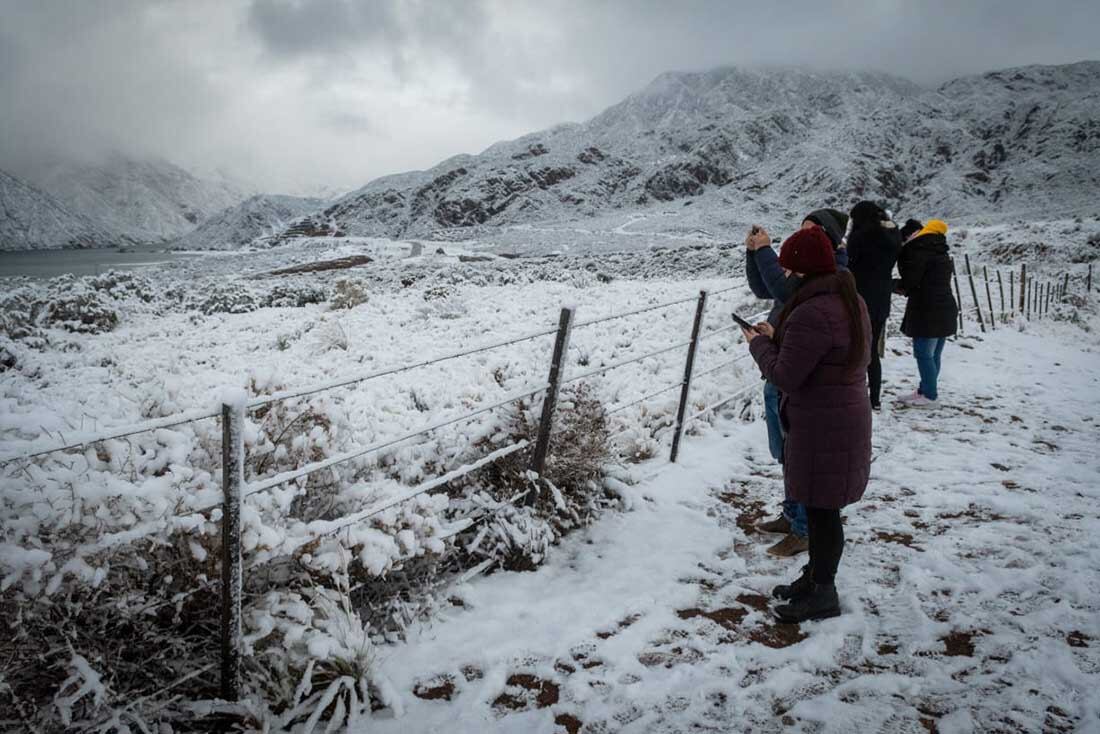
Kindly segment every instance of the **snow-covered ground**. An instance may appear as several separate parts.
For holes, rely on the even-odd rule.
[[[633,507],[567,539],[542,569],[528,574],[502,573],[461,586],[448,613],[415,631],[409,642],[379,651],[377,662],[405,696],[405,716],[371,723],[378,732],[598,732],[771,731],[841,732],[1100,731],[1100,536],[1099,379],[1095,337],[1081,341],[1079,329],[1048,323],[954,340],[945,353],[941,406],[925,412],[888,408],[875,418],[875,458],[871,483],[864,500],[846,511],[846,549],[838,582],[845,614],[837,619],[795,627],[774,624],[768,613],[770,588],[795,574],[803,561],[770,558],[763,550],[774,538],[753,533],[751,522],[773,509],[781,493],[781,476],[768,456],[763,423],[729,420],[686,445],[680,466],[657,460],[640,466]],[[884,366],[887,396],[912,390],[916,366],[896,338]]]
[[[402,644],[372,629],[372,682],[399,696],[371,725],[382,731],[767,731],[789,725],[807,731],[965,731],[1040,728],[1090,731],[1098,711],[1083,693],[1100,681],[1100,606],[1096,443],[1095,305],[1056,305],[1057,320],[1022,322],[980,337],[973,319],[945,355],[944,405],[928,413],[887,412],[876,418],[876,463],[867,498],[848,513],[849,546],[840,577],[846,616],[800,630],[771,623],[766,592],[800,565],[769,558],[750,523],[773,509],[782,481],[767,453],[758,402],[734,401],[714,429],[710,418],[691,424],[679,467],[665,464],[684,348],[586,378],[604,408],[625,406],[665,385],[673,389],[610,416],[614,465],[607,488],[624,502],[549,551],[547,564],[534,573],[496,572],[449,591]],[[0,339],[0,455],[20,454],[78,434],[188,410],[213,408],[227,386],[262,393],[330,381],[555,327],[561,306],[577,307],[567,378],[687,341],[699,289],[723,290],[710,300],[692,394],[692,412],[759,382],[738,336],[729,329],[728,311],[753,314],[763,306],[744,287],[740,248],[713,244],[665,249],[507,258],[483,254],[478,244],[359,240],[189,259],[133,275],[45,281],[14,279],[0,322],[15,337]],[[3,469],[4,501],[0,506],[0,601],[62,606],[64,595],[93,592],[127,610],[189,591],[217,570],[220,430],[214,421],[201,421]],[[545,380],[552,337],[531,341],[287,402],[284,409],[253,416],[246,431],[249,482],[490,404]],[[291,487],[246,498],[245,563],[259,563],[312,542],[310,523],[361,510],[470,461],[509,440],[509,412],[495,411],[350,463],[323,486]],[[364,584],[383,583],[409,560],[472,553],[476,540],[440,541],[468,507],[464,496],[421,498],[294,558],[315,579],[338,575],[333,560],[350,550]],[[245,632],[268,659],[275,648],[299,679],[313,646],[292,617],[306,608],[297,592],[253,575]],[[11,316],[42,294],[88,297],[119,319],[104,333],[72,333],[50,319],[27,327]],[[151,554],[183,572],[157,575],[156,588],[126,586],[125,570]],[[93,657],[40,663],[52,675],[112,674],[111,662]],[[888,395],[911,391],[916,369],[907,353],[886,361]],[[963,247],[993,263],[992,244],[1018,230],[993,227],[970,232]],[[347,269],[309,272],[316,261],[367,255],[374,260]],[[199,661],[177,661],[156,671],[161,686],[197,669]],[[675,300],[674,306],[587,326],[583,321]],[[341,280],[361,288],[365,300],[332,307]],[[332,506],[302,510],[297,495],[329,497]],[[1054,278],[1064,260],[1030,261]],[[620,225],[633,233],[654,223],[636,218]],[[1067,243],[1083,236],[1065,221]],[[274,276],[289,265],[304,272]]]

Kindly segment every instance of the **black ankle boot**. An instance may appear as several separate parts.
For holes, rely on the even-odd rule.
[[[778,621],[785,623],[800,623],[805,621],[825,619],[837,616],[841,613],[838,596],[834,585],[813,584],[809,592],[792,600],[790,603],[778,606],[774,609],[774,614]]]
[[[813,586],[812,579],[812,570],[811,565],[807,564],[802,567],[800,576],[791,584],[779,585],[772,590],[772,596],[778,599],[788,601],[792,601],[810,592]]]

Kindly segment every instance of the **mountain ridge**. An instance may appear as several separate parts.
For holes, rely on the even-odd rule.
[[[375,236],[431,236],[436,232],[590,217],[603,211],[695,200],[713,190],[748,201],[761,201],[765,210],[792,200],[843,205],[847,199],[876,198],[893,205],[966,217],[991,211],[1011,214],[1072,213],[1093,209],[1094,194],[1100,190],[1100,102],[1100,62],[1089,61],[1061,66],[1027,66],[962,77],[930,90],[900,77],[874,72],[818,72],[792,67],[725,67],[699,72],[669,72],[585,122],[563,124],[488,146],[482,153],[453,156],[431,168],[379,177],[310,216],[334,232]]]

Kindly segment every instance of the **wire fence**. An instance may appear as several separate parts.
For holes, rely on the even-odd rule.
[[[964,255],[963,264],[966,271],[961,273],[957,262],[952,258],[954,293],[958,307],[958,327],[960,332],[964,331],[967,317],[977,322],[980,332],[996,329],[1019,317],[1026,321],[1050,318],[1052,308],[1071,299],[1077,284],[1084,286],[1080,289],[1086,297],[1092,292],[1092,263],[1085,264],[1075,272],[1065,269],[1036,276],[1033,272],[1029,274],[1026,263],[1020,265],[1018,276],[1016,270],[982,264],[973,266],[968,255]],[[960,273],[968,285],[966,289],[959,288]]]
[[[674,461],[684,426],[746,392],[744,385],[723,399],[684,419],[696,351],[701,341],[734,330],[730,325],[701,330],[702,318],[707,298],[740,291],[742,284],[580,321],[573,321],[573,309],[563,309],[557,329],[545,329],[450,352],[416,362],[345,375],[329,381],[240,400],[227,400],[216,408],[190,410],[143,422],[65,437],[50,444],[0,456],[0,466],[28,464],[45,456],[85,450],[100,443],[210,419],[220,419],[222,429],[221,496],[188,509],[189,513],[201,513],[221,507],[221,578],[206,578],[192,588],[155,605],[179,604],[196,593],[220,585],[222,602],[221,667],[221,695],[228,701],[238,700],[240,693],[242,587],[245,573],[320,537],[336,534],[424,494],[443,488],[506,457],[530,451],[533,476],[541,476],[551,441],[556,397],[561,387],[684,350],[687,364],[683,378],[630,398],[605,410],[612,417],[679,389],[679,409],[669,461]],[[244,439],[246,415],[276,403],[343,388],[551,336],[556,337],[547,381],[456,415],[441,417],[418,428],[265,477],[246,481]],[[245,569],[241,546],[241,508],[245,498],[298,481],[297,492],[305,491],[302,480],[321,472],[536,396],[542,396],[543,408],[536,442],[518,441],[352,513],[328,521],[312,523],[303,537],[295,537],[294,547],[281,547],[275,552],[255,556]],[[569,337],[571,331],[685,305],[697,305],[691,338],[580,371],[567,371]],[[451,525],[445,535],[450,538],[516,501],[532,502],[532,493],[542,486],[536,482],[533,489]],[[709,375],[736,364],[738,358],[701,369],[695,376]]]

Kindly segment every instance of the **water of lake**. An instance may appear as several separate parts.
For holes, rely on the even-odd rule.
[[[0,250],[0,277],[12,276],[51,277],[67,273],[78,275],[93,275],[115,269],[130,270],[195,257],[201,257],[201,254],[144,250],[121,252],[110,249],[83,250],[43,250],[10,252]]]

